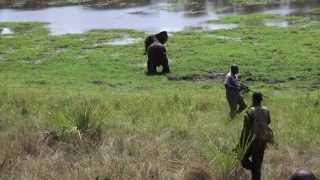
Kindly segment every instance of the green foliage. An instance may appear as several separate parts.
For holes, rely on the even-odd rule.
[[[255,14],[243,15],[237,15],[221,17],[223,18],[216,20],[211,20],[207,22],[210,23],[230,23],[239,24],[242,26],[254,26],[263,25],[263,20],[278,19],[284,19],[282,16],[278,15],[271,14],[257,13],[253,13]]]
[[[94,118],[92,117],[95,109],[95,104],[87,101],[80,104],[80,107],[77,107],[76,111],[73,112],[73,119],[76,126],[79,131],[82,132],[87,131],[89,128],[90,119]]]
[[[70,103],[71,107],[67,107],[63,111],[51,112],[51,116],[53,120],[53,125],[57,128],[59,132],[61,137],[68,138],[71,134],[71,136],[77,134],[81,139],[83,135],[96,140],[99,140],[95,138],[100,138],[101,134],[101,129],[102,123],[101,121],[103,112],[96,112],[98,105],[98,101],[93,99],[86,99],[82,101],[76,101],[77,104],[71,104]],[[103,109],[98,109],[101,110]]]
[[[59,112],[55,115],[54,120],[54,124],[62,133],[66,132],[69,133],[69,132],[74,130],[74,127],[71,121],[66,117],[64,113],[60,112]]]

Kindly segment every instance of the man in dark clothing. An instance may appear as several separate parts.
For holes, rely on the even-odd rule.
[[[153,35],[147,37],[145,41],[145,55],[146,53],[148,57],[147,66],[148,74],[157,74],[157,69],[156,71],[157,66],[162,66],[162,73],[169,73],[170,71],[167,55],[166,53],[166,49],[164,45],[167,41],[168,40],[168,36],[166,31],[164,31],[157,34]]]
[[[230,70],[230,72],[226,75],[224,83],[226,91],[226,97],[229,104],[230,110],[230,116],[232,120],[236,115],[237,113],[241,113],[247,106],[244,101],[243,96],[242,98],[241,92],[242,88],[240,82],[238,78],[239,69],[237,65],[231,65]],[[238,107],[239,105],[239,109]]]
[[[311,171],[300,169],[302,170],[297,170],[290,178],[289,180],[319,180],[319,178],[317,178]]]
[[[273,142],[273,135],[272,131],[268,126],[271,121],[269,110],[261,104],[263,97],[262,93],[256,91],[253,95],[253,103],[251,108],[246,112],[244,120],[244,126],[242,131],[240,140],[240,144],[244,153],[241,162],[243,167],[251,171],[252,176],[252,180],[261,180],[261,170],[264,154],[267,144]]]

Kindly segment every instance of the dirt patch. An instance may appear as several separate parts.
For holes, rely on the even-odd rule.
[[[61,53],[66,51],[69,47],[69,45],[62,45],[60,46],[54,47],[53,51],[56,53]]]
[[[59,138],[56,131],[52,130],[49,130],[42,132],[41,136],[39,140],[39,144],[42,144],[50,147],[56,144],[59,140]]]
[[[277,84],[287,82],[285,80],[271,79],[272,80],[267,80],[266,83],[269,84]]]
[[[320,89],[320,81],[317,81],[312,83],[310,88],[313,89]]]
[[[299,80],[301,81],[307,79],[303,76],[300,75],[296,76],[292,76],[288,77],[287,81],[288,79],[288,81]]]
[[[190,74],[182,74],[184,75],[171,74],[167,76],[168,80],[179,81],[191,81],[195,82],[200,81],[215,81],[220,82],[224,81],[226,75],[227,74],[223,72],[209,71],[208,73],[204,74],[196,74],[198,73]],[[274,84],[281,83],[285,82],[285,80],[269,79],[260,75],[254,75],[250,73],[246,73],[238,77],[244,82],[249,82],[260,81],[264,82],[268,84]]]
[[[208,81],[217,82],[223,82],[225,78],[226,74],[226,73],[222,72],[210,71],[208,73],[200,74],[195,73],[191,74],[181,74],[183,75],[175,74],[171,74],[167,75],[167,79],[171,81],[181,81],[202,82]],[[243,83],[248,84],[255,82],[261,82],[272,85],[277,84],[285,83],[285,82],[297,80],[302,80],[305,78],[302,76],[296,76],[290,77],[287,79],[274,79],[266,77],[262,75],[256,75],[249,73],[245,73],[239,76],[239,77]],[[313,84],[313,88],[319,88],[320,84]]]
[[[32,84],[45,85],[49,83],[44,80],[33,80],[31,81],[27,81],[28,84]]]
[[[97,85],[101,85],[106,84],[106,82],[101,80],[94,80],[89,82],[92,82],[90,83]]]
[[[245,76],[244,78],[243,76],[243,81],[246,82],[263,82],[267,84],[278,84],[287,82],[287,80],[277,79],[270,79],[266,77],[252,76]],[[291,79],[289,80],[293,80],[295,79]]]
[[[199,168],[194,168],[192,169],[191,169],[185,173],[183,180],[211,180],[213,179],[210,174],[206,170]]]
[[[168,80],[177,81],[194,81],[192,82],[201,81],[223,81],[226,74],[221,72],[209,72],[206,74],[187,74],[183,75],[171,74],[167,76]]]
[[[102,86],[105,85],[112,88],[116,88],[120,86],[121,86],[125,85],[121,83],[112,83],[101,80],[93,80],[88,82],[98,86]]]

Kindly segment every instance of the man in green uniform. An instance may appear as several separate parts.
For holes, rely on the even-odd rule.
[[[244,126],[241,135],[240,143],[243,150],[244,150],[244,154],[241,161],[243,167],[251,171],[252,176],[252,180],[261,180],[261,170],[264,154],[267,144],[273,142],[273,135],[272,130],[267,126],[271,123],[270,113],[268,109],[262,105],[263,95],[259,92],[254,92],[252,99],[252,107],[246,112],[244,120]]]

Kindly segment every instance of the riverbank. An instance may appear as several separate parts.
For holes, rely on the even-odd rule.
[[[0,23],[0,28],[10,28],[13,33],[0,35],[0,129],[0,177],[6,179],[95,179],[96,177],[114,179],[183,179],[195,172],[217,179],[248,179],[249,174],[240,168],[237,156],[232,150],[236,145],[242,126],[242,115],[230,122],[227,116],[228,107],[225,99],[221,76],[227,71],[230,64],[235,63],[240,65],[241,78],[254,90],[259,90],[266,94],[265,104],[270,108],[273,128],[278,146],[269,146],[264,160],[263,175],[264,179],[286,179],[296,168],[308,168],[319,174],[320,142],[319,103],[320,73],[319,75],[320,25],[318,19],[307,16],[282,17],[263,14],[228,16],[219,20],[213,20],[209,23],[234,23],[239,25],[233,29],[216,31],[197,29],[192,29],[171,34],[167,47],[172,73],[167,76],[148,76],[144,74],[146,60],[143,54],[143,40],[147,34],[143,32],[128,30],[94,30],[86,33],[55,36],[50,35],[45,23]],[[270,21],[288,21],[287,27],[270,26],[263,22]],[[129,38],[134,39],[127,44],[114,42]],[[250,105],[250,95],[246,95],[246,100]]]
[[[53,7],[74,6],[78,6],[78,5],[101,9],[110,9],[125,8],[142,6],[151,4],[155,2],[148,0],[91,0],[9,0],[5,0],[0,2],[0,9],[8,8],[19,9],[39,9]],[[276,7],[282,5],[302,6],[306,4],[315,4],[319,5],[318,1],[314,0],[292,0],[288,1],[270,0],[264,0],[260,1],[252,0],[234,0],[226,2],[217,3],[213,1],[200,0],[196,1],[188,0],[184,0],[176,2],[165,1],[162,3],[167,3],[168,7],[167,8],[171,9],[183,5],[185,5],[185,8],[189,8],[193,9],[197,11],[205,9],[204,5],[208,3],[214,4],[217,8],[221,8],[221,11],[244,11],[253,12],[260,9]]]
[[[25,9],[38,9],[52,7],[74,6],[80,5],[98,8],[125,8],[144,5],[148,3],[148,0],[139,0],[129,1],[129,2],[125,0],[102,0],[98,1],[94,0],[15,0],[11,1],[4,1],[0,2],[0,8],[4,8]]]

